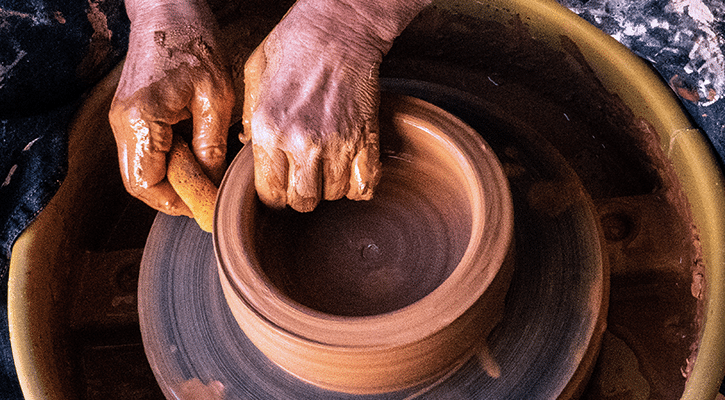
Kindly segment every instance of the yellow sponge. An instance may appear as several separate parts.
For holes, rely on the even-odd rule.
[[[218,189],[207,176],[201,168],[192,152],[184,140],[175,135],[168,158],[167,177],[171,185],[184,202],[188,206],[201,229],[207,232],[212,232],[214,210]]]

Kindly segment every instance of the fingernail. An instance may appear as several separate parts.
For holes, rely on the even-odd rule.
[[[314,210],[318,203],[318,200],[315,198],[304,197],[299,197],[290,203],[290,206],[295,210],[299,212],[310,212]]]
[[[351,200],[372,200],[374,192],[373,187],[372,187],[366,183],[359,182],[356,190],[350,192],[348,196]]]
[[[274,190],[268,193],[264,192],[260,192],[258,189],[258,195],[260,199],[267,207],[275,209],[281,209],[286,207],[286,197],[281,191]]]

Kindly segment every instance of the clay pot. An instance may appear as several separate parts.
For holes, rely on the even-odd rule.
[[[257,200],[253,183],[253,160],[251,148],[244,148],[231,165],[220,189],[214,231],[214,243],[224,295],[238,324],[258,349],[279,366],[299,378],[325,388],[352,393],[372,393],[385,392],[424,383],[449,372],[472,355],[485,350],[485,338],[502,316],[504,299],[513,267],[509,255],[513,231],[513,208],[507,180],[494,153],[476,132],[452,115],[415,98],[383,96],[380,121],[383,177],[372,201],[362,202],[343,200],[322,203],[314,212],[302,214],[289,210],[270,211]]]

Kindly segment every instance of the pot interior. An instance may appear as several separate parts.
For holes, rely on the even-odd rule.
[[[360,202],[348,200],[324,201],[311,213],[299,213],[290,209],[272,210],[262,205],[256,199],[254,236],[248,242],[262,271],[277,288],[296,302],[320,312],[341,316],[364,316],[387,313],[410,305],[436,289],[454,270],[468,247],[473,217],[469,191],[478,181],[470,175],[471,169],[461,167],[469,158],[450,141],[427,132],[426,128],[386,118],[381,128],[383,175],[372,200]]]

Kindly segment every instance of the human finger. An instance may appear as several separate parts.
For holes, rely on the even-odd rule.
[[[252,137],[251,121],[260,101],[261,83],[261,77],[266,68],[266,58],[264,50],[264,43],[261,43],[254,51],[246,61],[244,71],[244,93],[243,116],[243,129],[239,136],[240,141],[247,143]]]
[[[112,106],[109,118],[117,144],[119,166],[123,182],[127,191],[153,208],[171,215],[184,215],[191,216],[191,212],[173,189],[166,179],[166,156],[171,146],[172,131],[169,124],[144,118],[138,107],[128,107],[117,103]]]
[[[264,146],[253,143],[254,166],[255,186],[260,200],[269,207],[279,209],[285,208],[287,202],[287,184],[288,160],[286,154],[282,151],[273,147],[268,151]]]
[[[203,171],[216,185],[220,183],[226,168],[227,132],[229,127],[234,100],[230,83],[223,82],[218,85],[204,85],[196,90],[190,105],[193,128],[192,146],[193,152]]]
[[[193,213],[186,204],[179,196],[171,185],[168,180],[164,180],[153,186],[136,192],[129,190],[130,193],[151,207],[168,215],[177,216],[185,216],[193,218]]]
[[[328,146],[325,150],[325,156],[323,160],[323,200],[337,200],[345,196],[349,191],[351,167],[354,151],[351,144],[347,142],[335,141],[338,142]]]
[[[322,183],[320,149],[312,146],[307,146],[307,149],[298,149],[294,152],[287,152],[288,164],[287,203],[295,210],[301,212],[308,212],[313,210],[320,201],[322,192]]]
[[[382,165],[380,161],[379,138],[376,125],[374,130],[365,129],[367,130],[364,144],[355,156],[352,162],[349,185],[349,190],[346,197],[353,200],[370,200],[373,196],[374,190],[380,179],[382,172]]]

